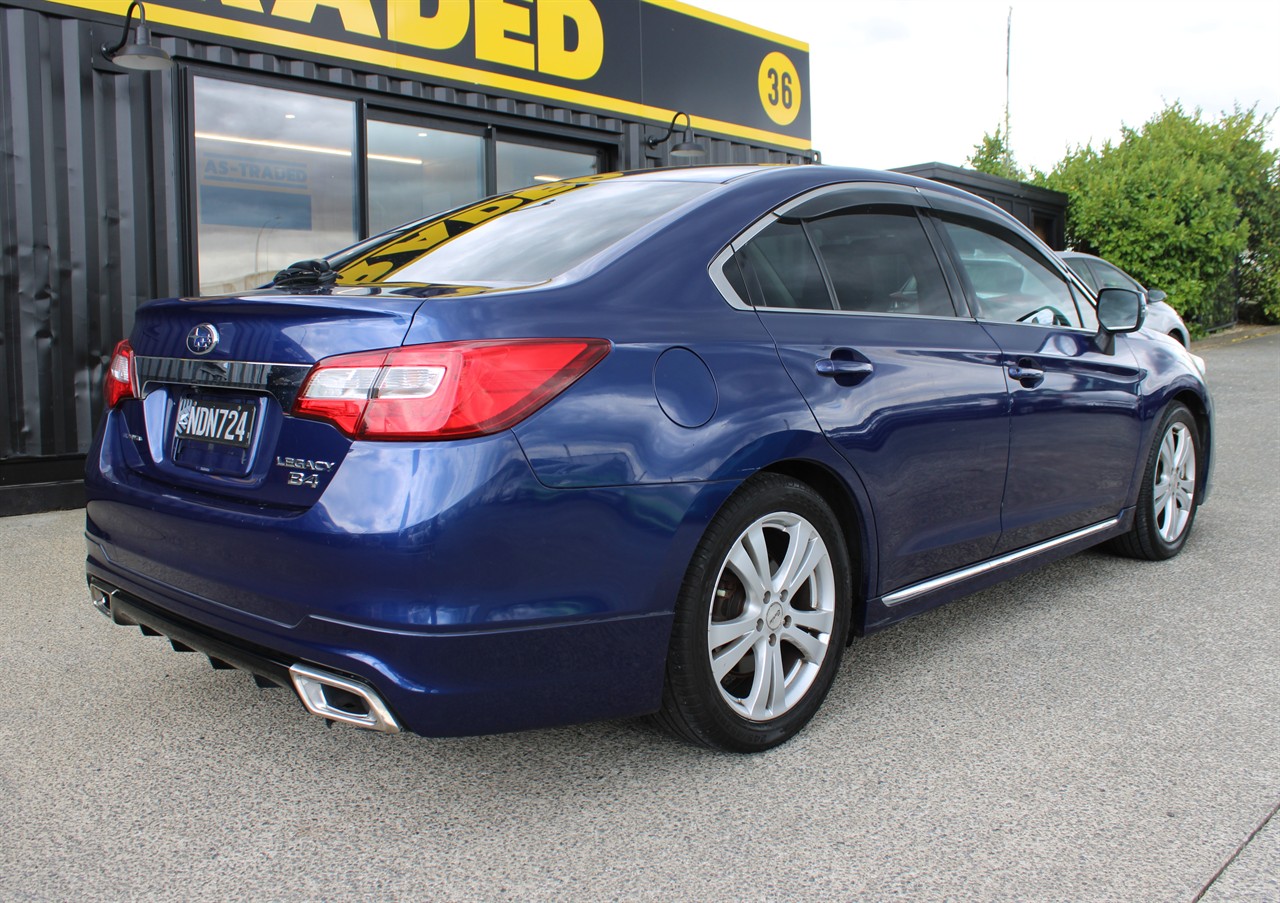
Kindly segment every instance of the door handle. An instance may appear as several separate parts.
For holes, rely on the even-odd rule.
[[[1008,373],[1011,378],[1021,383],[1024,387],[1031,388],[1043,381],[1045,374],[1044,370],[1029,366],[1033,361],[1020,361],[1008,367]]]
[[[815,362],[816,371],[819,375],[831,377],[842,376],[868,375],[874,371],[871,362],[857,360],[835,359],[821,359]]]

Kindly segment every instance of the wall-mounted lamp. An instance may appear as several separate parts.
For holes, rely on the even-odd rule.
[[[101,45],[101,51],[106,60],[122,68],[133,71],[153,71],[166,69],[174,65],[171,56],[161,48],[152,44],[145,16],[145,8],[140,0],[134,0],[127,9],[126,19],[120,40],[115,46],[109,47],[105,44]],[[131,24],[135,7],[139,11],[134,43],[127,43]]]
[[[678,111],[674,115],[666,133],[661,136],[647,136],[645,140],[648,148],[655,148],[670,139],[675,129],[675,124],[679,117],[683,116],[686,121],[686,127],[683,132],[682,140],[670,150],[669,154],[672,158],[687,159],[704,157],[708,151],[703,145],[694,141],[690,118],[687,113]]]

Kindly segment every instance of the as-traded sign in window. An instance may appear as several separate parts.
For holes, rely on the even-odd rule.
[[[242,291],[268,282],[277,271],[293,261],[331,252],[353,242],[356,237],[356,107],[351,101],[200,77],[194,80],[194,120],[198,265],[200,292],[207,294]]]
[[[667,120],[675,109],[690,113],[695,130],[802,151],[810,149],[808,45],[672,0],[147,0],[147,20],[159,30],[201,37],[220,36],[230,43],[266,45],[273,50],[337,59],[351,65],[541,99],[637,119]],[[41,5],[125,14],[128,0],[46,0]]]

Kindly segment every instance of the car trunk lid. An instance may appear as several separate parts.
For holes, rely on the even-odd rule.
[[[113,420],[123,463],[140,476],[191,492],[260,505],[307,508],[317,500],[345,457],[351,441],[328,425],[288,415],[313,363],[333,355],[400,345],[425,294],[441,293],[407,287],[397,291],[363,287],[307,295],[268,290],[232,297],[193,300],[177,299],[154,302],[139,309],[131,340],[139,401],[123,404]]]

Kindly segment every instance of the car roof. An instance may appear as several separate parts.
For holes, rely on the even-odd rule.
[[[844,183],[885,183],[928,190],[940,194],[948,195],[993,211],[1014,223],[1016,219],[988,200],[952,185],[899,172],[821,164],[731,164],[724,165],[678,166],[567,178],[565,182],[681,181],[761,187],[774,182],[795,194],[829,185]]]
[[[770,207],[812,191],[861,183],[865,185],[892,185],[929,191],[936,195],[948,195],[976,208],[984,208],[1010,227],[1032,238],[1032,233],[1006,212],[982,198],[945,184],[902,173],[814,164],[733,165],[685,166],[582,175],[513,192],[523,198],[526,192],[538,193],[577,188],[650,184],[656,188],[663,183],[702,184],[708,189],[701,197],[691,198],[689,204],[667,212],[676,218],[714,216],[723,203],[738,203],[730,197],[757,196]],[[447,218],[453,210],[385,233],[330,256],[335,268],[340,270],[357,258],[375,253],[382,244],[397,241],[437,219]],[[634,243],[628,238],[602,248],[577,262],[574,266],[627,251]],[[493,281],[476,278],[432,280],[465,284]],[[633,236],[639,236],[646,230],[638,229]],[[415,256],[420,256],[425,249],[418,248]],[[665,213],[659,220],[671,220]]]
[[[754,182],[774,181],[809,182],[815,187],[836,182],[881,182],[929,189],[970,199],[977,196],[946,184],[903,173],[863,168],[834,166],[823,164],[714,164],[699,166],[680,166],[624,171],[610,176],[608,180],[647,181],[686,181],[724,184],[747,180]],[[568,182],[604,180],[601,175],[587,175],[580,177],[571,177],[564,180]]]

